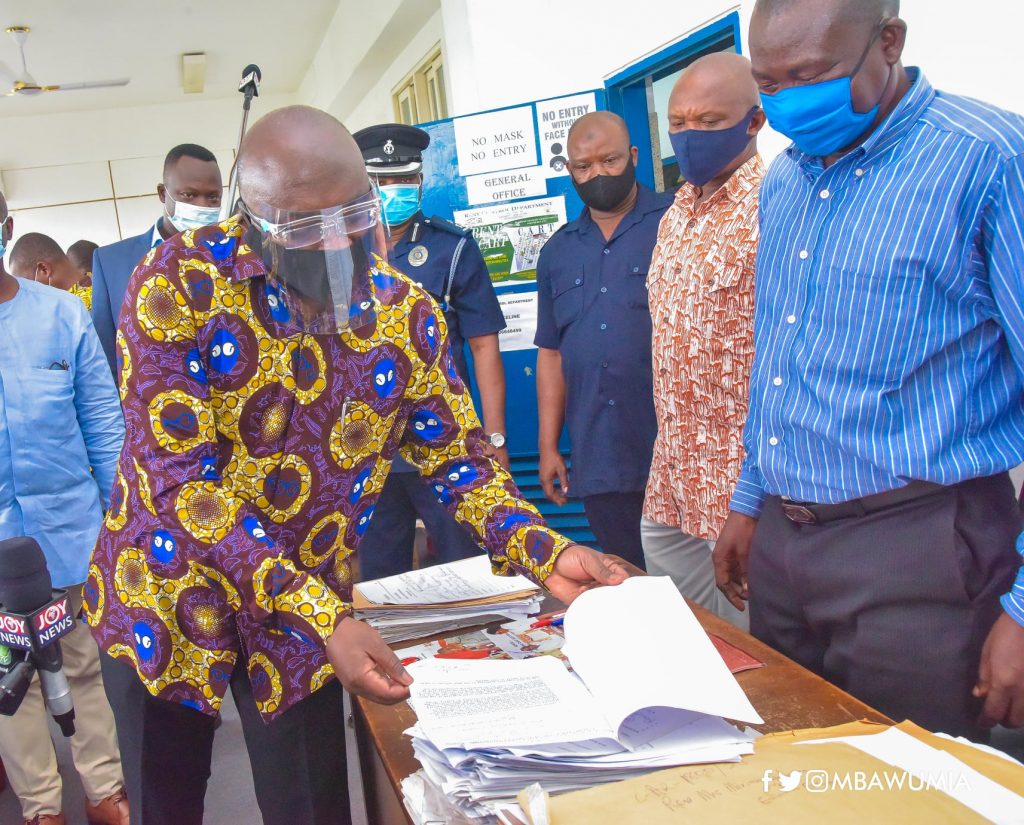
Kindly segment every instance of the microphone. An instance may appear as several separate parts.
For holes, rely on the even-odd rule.
[[[0,644],[27,652],[27,662],[39,672],[41,687],[45,703],[64,736],[69,737],[75,733],[75,715],[70,689],[62,667],[63,662],[59,638],[75,628],[66,591],[53,589],[45,558],[37,542],[30,537],[17,537],[0,541]],[[16,698],[26,670],[18,661],[0,681],[0,712]],[[10,693],[4,687],[9,678],[12,682]]]
[[[249,64],[242,70],[242,78],[238,88],[239,92],[243,93],[246,98],[246,108],[248,108],[248,100],[259,95],[259,84],[262,78],[261,70],[254,64]]]

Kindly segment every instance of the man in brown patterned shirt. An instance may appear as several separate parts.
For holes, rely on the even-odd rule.
[[[730,495],[743,458],[741,431],[747,413],[748,383],[753,356],[754,270],[758,233],[758,189],[764,168],[756,146],[757,134],[765,121],[747,59],[732,53],[716,53],[695,61],[681,75],[668,102],[669,132],[684,181],[660,226],[648,281],[653,330],[653,373],[658,432],[645,502],[642,534],[647,570],[652,575],[669,575],[684,595],[743,627],[747,616],[733,608],[716,587],[711,557],[712,546],[727,515]]]

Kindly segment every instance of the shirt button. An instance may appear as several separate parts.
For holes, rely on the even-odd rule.
[[[609,366],[609,362],[605,361],[603,361],[601,367],[607,369]]]
[[[795,324],[796,320],[796,316],[791,314],[786,319],[787,323],[793,325],[791,324]]]
[[[824,201],[824,199],[828,199],[830,197],[830,193],[828,189],[824,189],[819,192],[820,196]]]
[[[783,382],[781,377],[776,376],[773,380],[773,384],[776,386],[781,386]]]
[[[600,325],[600,329],[602,330],[606,330],[607,328],[607,324],[603,323]]]
[[[582,283],[582,279],[578,278],[575,281],[575,285],[579,285]]]
[[[687,224],[688,228],[695,228],[697,224],[697,220],[694,218],[695,219],[690,219]]]
[[[603,254],[608,255],[606,254],[610,254],[610,249],[606,247],[606,248],[603,249]]]
[[[772,446],[777,446],[779,443],[779,439],[776,437],[772,436],[769,440],[769,444]]]
[[[608,290],[607,287],[602,287],[600,291],[602,293],[607,293]]]
[[[855,174],[857,177],[861,177],[865,174],[864,169],[860,168],[856,168],[858,169],[855,169]]]
[[[614,399],[610,399],[608,402],[608,405],[611,406],[615,406],[615,402],[616,403]]]
[[[806,260],[809,256],[809,252],[805,249],[806,250],[801,250],[799,253],[799,258],[802,260]]]
[[[634,274],[635,273],[639,273],[640,269],[638,266],[634,266],[632,270]]]

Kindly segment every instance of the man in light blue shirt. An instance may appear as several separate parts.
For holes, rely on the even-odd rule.
[[[100,343],[84,306],[77,297],[45,285],[11,276],[0,259],[0,540],[22,535],[34,537],[43,549],[54,586],[68,589],[74,611],[80,610],[91,554],[113,488],[124,428],[119,401]],[[64,665],[77,709],[78,733],[70,740],[73,756],[88,798],[87,815],[90,822],[127,824],[127,809],[112,716],[102,686],[97,647],[87,628],[79,624],[62,641]],[[26,821],[61,822],[61,784],[37,682],[14,717],[0,717],[0,752]],[[0,246],[9,243],[12,227],[5,200],[0,193]]]
[[[751,17],[750,45],[753,73],[769,123],[794,141],[765,174],[760,194],[760,240],[756,274],[755,355],[744,438],[747,455],[714,556],[719,585],[738,607],[749,595],[751,631],[763,640],[899,721],[907,717],[932,730],[981,737],[994,722],[1024,725],[1024,626],[1024,588],[1008,594],[1020,561],[1013,549],[1022,524],[1007,471],[1024,459],[1024,116],[932,88],[922,70],[901,64],[907,26],[899,17],[899,0],[759,0]]]

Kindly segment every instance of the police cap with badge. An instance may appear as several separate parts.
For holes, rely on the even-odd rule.
[[[417,127],[396,123],[371,126],[357,131],[353,136],[362,153],[368,173],[372,175],[402,175],[419,173],[422,168],[422,153],[429,146],[430,138],[428,133]]]

